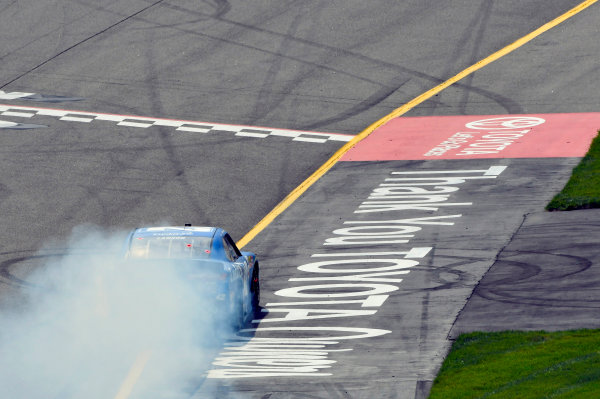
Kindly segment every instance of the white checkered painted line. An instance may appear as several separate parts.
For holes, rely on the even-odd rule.
[[[266,138],[273,136],[287,137],[295,141],[315,143],[338,142],[348,142],[355,136],[343,134],[312,132],[233,125],[157,118],[123,115],[96,113],[80,111],[20,106],[0,104],[0,115],[17,117],[30,118],[37,116],[45,116],[56,117],[62,121],[85,123],[91,123],[95,121],[105,121],[116,122],[116,125],[138,128],[148,128],[155,126],[173,127],[175,130],[200,133],[229,132],[241,137]]]

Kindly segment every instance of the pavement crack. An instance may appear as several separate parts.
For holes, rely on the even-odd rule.
[[[165,1],[166,0],[157,0],[157,1],[128,16],[98,32],[70,46],[30,69],[22,73],[8,82],[3,84],[0,89],[2,89],[36,70],[45,65],[76,47],[91,40],[92,39],[97,37],[117,26],[135,17],[149,9]]]

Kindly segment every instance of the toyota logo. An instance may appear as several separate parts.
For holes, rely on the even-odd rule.
[[[504,117],[492,118],[467,123],[465,126],[468,128],[478,130],[488,130],[511,129],[517,129],[530,128],[541,124],[545,122],[543,118],[524,116],[508,116]]]

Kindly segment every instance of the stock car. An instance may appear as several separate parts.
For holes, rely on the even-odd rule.
[[[259,263],[255,254],[251,252],[241,252],[225,230],[215,227],[198,227],[187,224],[183,226],[149,227],[137,228],[130,232],[125,243],[125,258],[129,261],[151,261],[155,263],[167,263],[175,267],[183,267],[196,281],[198,287],[209,300],[213,301],[218,311],[234,328],[239,329],[251,314],[258,310],[260,298]]]

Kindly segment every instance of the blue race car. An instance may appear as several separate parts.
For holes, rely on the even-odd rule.
[[[239,329],[250,315],[257,311],[260,297],[259,264],[256,255],[250,252],[241,252],[224,229],[213,227],[195,227],[187,224],[183,226],[153,227],[137,228],[130,233],[125,244],[125,256],[130,261],[151,261],[185,267],[190,276],[201,276],[200,287],[202,294],[215,302],[217,308],[234,328]]]

